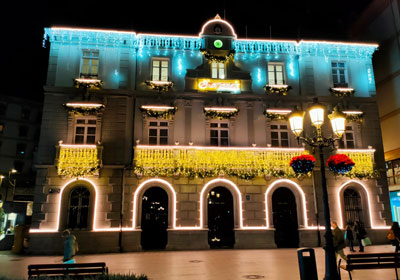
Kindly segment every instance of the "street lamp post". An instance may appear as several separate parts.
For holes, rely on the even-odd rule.
[[[290,126],[292,131],[296,136],[297,139],[304,142],[310,146],[318,149],[320,161],[321,175],[321,183],[323,195],[324,218],[325,222],[325,276],[324,280],[335,280],[340,279],[338,274],[336,260],[335,252],[333,244],[333,237],[331,228],[331,224],[329,204],[325,172],[325,163],[323,149],[327,147],[334,147],[335,141],[340,140],[345,130],[345,115],[335,110],[328,116],[331,121],[333,131],[336,137],[331,137],[327,138],[323,137],[321,127],[324,122],[324,114],[325,110],[324,106],[318,103],[314,99],[314,103],[309,110],[312,125],[316,128],[314,137],[305,137],[301,136],[303,129],[303,123],[305,112],[303,111],[294,111],[289,117]]]

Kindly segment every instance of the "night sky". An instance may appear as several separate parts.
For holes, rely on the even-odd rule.
[[[226,0],[204,1],[128,1],[114,0],[105,2],[89,0],[47,1],[9,1],[3,10],[8,16],[2,18],[3,33],[2,40],[6,62],[6,75],[2,84],[5,89],[1,94],[24,97],[41,100],[43,96],[43,87],[46,77],[48,49],[42,48],[43,28],[51,26],[61,26],[129,30],[139,33],[158,33],[192,35],[197,35],[202,25],[217,14],[232,23],[239,38],[246,38],[279,39],[308,39],[347,40],[347,30],[371,0],[307,0],[289,1],[285,0],[267,1],[230,1]]]

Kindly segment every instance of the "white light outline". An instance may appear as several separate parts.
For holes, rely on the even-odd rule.
[[[344,221],[342,213],[341,200],[341,192],[343,188],[352,183],[357,184],[363,188],[367,195],[367,200],[369,217],[370,225],[371,225],[371,229],[390,229],[390,226],[375,226],[373,222],[371,205],[370,194],[367,187],[362,183],[358,181],[354,180],[351,180],[346,182],[340,186],[337,192],[337,200],[339,212],[340,220],[340,227],[343,228],[344,226]]]
[[[99,83],[102,81],[98,79],[87,79],[81,78],[77,78],[74,80],[78,82],[92,84]]]
[[[234,112],[238,111],[238,109],[233,107],[232,108],[224,107],[226,108],[220,107],[205,107],[204,109],[205,111],[209,111],[226,112]]]
[[[359,115],[364,113],[361,111],[342,111],[344,114],[349,115]]]
[[[103,104],[95,103],[66,103],[65,106],[70,107],[95,107],[93,108],[104,106]]]
[[[292,110],[288,109],[267,109],[266,112],[271,113],[279,114],[284,115],[286,115],[292,112]]]
[[[136,35],[136,33],[132,31],[120,31],[116,30],[98,29],[88,29],[82,28],[66,27],[62,27],[56,26],[54,27],[50,27],[50,29],[57,30],[74,31],[93,32],[112,33],[119,33],[123,34]]]
[[[156,111],[156,110],[160,111],[164,111],[174,109],[174,107],[168,106],[149,105],[142,105],[141,108],[147,110],[152,110]]]
[[[189,146],[181,145],[174,145],[176,146],[170,145],[162,146],[156,145],[158,146],[150,145],[137,145],[136,148],[141,149],[152,149],[156,150],[167,149],[183,149],[204,150],[216,150],[225,151],[223,150],[230,151],[230,150],[237,151],[242,151],[240,150],[249,151],[279,151],[296,152],[300,152],[305,151],[305,148],[285,148],[263,147],[227,147],[205,146],[193,146],[187,145]]]
[[[208,21],[202,26],[201,33],[200,31],[199,36],[200,38],[203,34],[204,36],[204,30],[206,27],[208,25],[212,23],[217,22],[225,24],[227,24],[231,30],[235,39],[237,39],[237,36],[233,27],[230,23],[225,20],[219,19],[212,19]]]
[[[284,183],[289,184],[295,187],[298,191],[300,193],[302,206],[304,224],[304,228],[309,229],[314,229],[318,228],[313,226],[312,227],[308,226],[308,219],[306,205],[306,200],[304,192],[300,186],[296,183],[288,179],[280,179],[276,181],[275,181],[271,184],[268,187],[265,193],[265,199],[266,219],[266,228],[270,228],[269,213],[268,200],[269,194],[274,188],[277,184]]]

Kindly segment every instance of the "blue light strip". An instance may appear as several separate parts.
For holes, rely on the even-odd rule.
[[[134,32],[128,32],[101,30],[80,29],[66,28],[45,28],[44,41],[49,37],[50,42],[58,42],[84,44],[107,45],[138,48],[139,49],[171,49],[200,50],[202,43],[202,37],[198,37],[148,34],[137,34]],[[322,56],[329,57],[335,56],[342,57],[370,58],[377,48],[377,45],[367,44],[360,44],[340,42],[308,41],[291,41],[245,40],[233,40],[233,48],[237,54],[258,54],[277,55],[281,54]]]

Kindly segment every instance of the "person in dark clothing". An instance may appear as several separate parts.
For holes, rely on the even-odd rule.
[[[393,222],[392,226],[391,227],[389,232],[388,237],[391,241],[393,246],[395,246],[395,252],[399,252],[400,248],[400,228],[398,222]],[[391,232],[393,237],[389,238],[389,235]]]
[[[347,224],[345,235],[345,239],[348,241],[350,249],[351,252],[355,252],[354,247],[354,239],[353,232],[352,228],[350,224]]]
[[[355,221],[354,226],[354,232],[356,236],[356,238],[359,244],[359,252],[364,252],[364,247],[362,243],[362,238],[363,240],[366,236],[366,231],[363,226],[358,222],[360,221]]]
[[[347,261],[347,258],[343,250],[346,246],[345,242],[344,235],[341,229],[340,229],[335,221],[333,221],[332,220],[331,225],[333,229],[332,233],[333,235],[333,242],[336,258],[338,254],[345,260]]]

